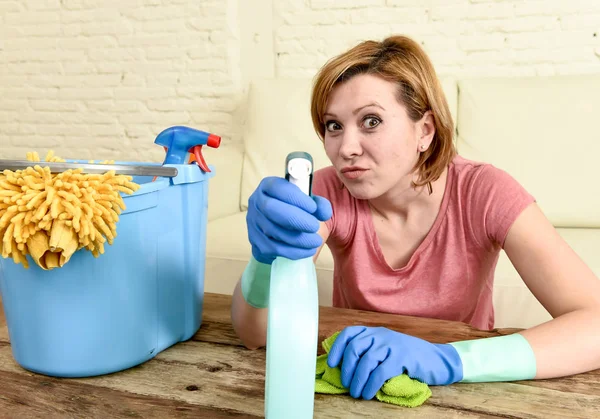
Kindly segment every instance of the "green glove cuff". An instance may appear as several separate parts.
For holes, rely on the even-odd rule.
[[[457,350],[463,365],[463,379],[459,382],[481,382],[512,381],[533,379],[536,374],[536,359],[533,351],[527,340],[520,334],[515,334],[489,338],[449,343]]]
[[[248,304],[256,308],[265,308],[268,306],[269,296],[271,265],[259,262],[252,256],[244,271],[241,280],[241,290],[244,298]]]

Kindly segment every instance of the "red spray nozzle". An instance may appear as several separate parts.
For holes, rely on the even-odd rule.
[[[180,164],[185,162],[187,154],[190,153],[189,163],[196,162],[204,172],[210,172],[208,166],[204,160],[201,151],[202,146],[206,145],[213,148],[219,148],[221,141],[221,137],[213,134],[183,126],[175,126],[167,129],[160,133],[155,140],[155,143],[163,146],[166,151],[166,156],[163,164]]]
[[[207,145],[210,147],[214,148],[218,148],[220,146],[221,138],[221,137],[214,134],[209,134],[207,141]]]

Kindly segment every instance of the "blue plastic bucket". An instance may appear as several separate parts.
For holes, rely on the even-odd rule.
[[[178,176],[171,178],[133,177],[142,187],[132,195],[123,195],[126,208],[120,216],[114,245],[105,244],[105,253],[96,258],[87,250],[78,250],[63,267],[45,272],[30,259],[29,270],[9,259],[0,258],[0,288],[14,359],[25,369],[50,376],[67,377],[88,377],[115,372],[141,364],[177,342],[188,340],[198,331],[202,320],[208,199],[208,181],[215,171],[204,173],[196,164],[186,165],[166,165],[178,168]]]

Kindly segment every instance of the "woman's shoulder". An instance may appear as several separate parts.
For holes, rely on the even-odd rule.
[[[493,167],[492,164],[480,161],[469,159],[457,154],[452,161],[451,165],[451,169],[458,175],[462,177],[475,176],[484,169],[488,167]]]
[[[498,187],[505,186],[514,186],[518,183],[509,173],[502,169],[493,165],[492,163],[468,159],[457,154],[453,160],[450,167],[459,185],[459,188],[463,187],[478,188],[487,188],[491,186]]]
[[[450,169],[454,172],[456,188],[454,198],[460,202],[461,213],[474,235],[477,242],[483,245],[491,240],[496,243],[502,245],[508,230],[514,221],[526,206],[536,200],[512,175],[490,163],[481,162],[467,159],[459,156],[454,159]]]
[[[335,169],[332,165],[330,165],[319,169],[314,172],[314,178],[319,178],[324,180],[329,181],[337,180],[337,182],[341,182],[337,176]]]
[[[332,201],[338,201],[348,195],[350,195],[339,178],[333,166],[329,166],[316,170],[313,175],[312,191],[314,195],[322,196]]]
[[[349,192],[337,174],[333,166],[329,166],[318,170],[313,174],[312,194],[320,196],[329,200],[332,206],[333,211],[333,215],[326,223],[330,233],[328,244],[335,246],[341,246],[345,245],[355,232],[357,224],[363,213],[359,209],[359,203]]]

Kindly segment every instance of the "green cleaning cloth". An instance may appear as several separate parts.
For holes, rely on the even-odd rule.
[[[388,403],[406,407],[416,407],[422,405],[432,394],[428,385],[417,380],[410,378],[406,373],[387,380],[375,396],[377,400]],[[349,390],[342,385],[341,378],[341,371],[339,367],[331,368],[327,365],[327,356],[335,340],[340,332],[337,332],[322,342],[322,346],[326,353],[317,357],[316,369],[315,392],[326,394],[342,394],[349,393]]]

